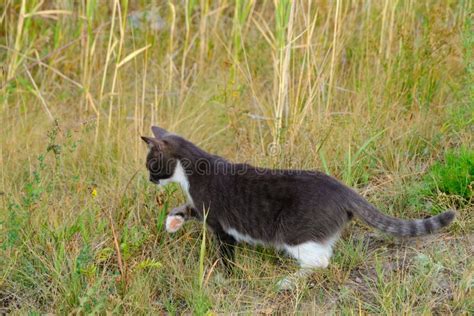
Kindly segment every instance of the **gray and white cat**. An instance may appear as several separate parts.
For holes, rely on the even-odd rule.
[[[182,137],[168,132],[160,127],[152,126],[154,137],[142,137],[150,149],[145,163],[150,173],[150,181],[162,185],[172,182],[179,183],[186,195],[187,203],[173,210],[167,218],[167,230],[174,233],[186,220],[194,218],[202,221],[206,212],[206,225],[213,231],[217,238],[224,265],[229,269],[234,257],[234,246],[239,242],[272,246],[287,253],[298,261],[301,268],[295,276],[304,276],[316,268],[324,268],[328,266],[332,253],[332,249],[344,226],[355,215],[370,225],[382,231],[398,236],[418,236],[428,234],[448,225],[453,221],[455,214],[452,210],[426,219],[404,220],[385,215],[353,190],[332,177],[317,171],[295,170],[280,170],[257,168],[247,164],[234,164],[218,156],[207,153]],[[280,281],[280,288],[292,287],[294,278],[288,278]]]

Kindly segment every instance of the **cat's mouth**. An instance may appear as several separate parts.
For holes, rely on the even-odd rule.
[[[151,182],[158,185],[160,184],[160,180],[156,179],[150,179]]]

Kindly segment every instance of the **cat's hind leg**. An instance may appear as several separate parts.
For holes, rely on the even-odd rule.
[[[284,248],[288,254],[297,260],[300,266],[300,270],[293,274],[279,281],[277,285],[279,290],[291,290],[297,285],[298,281],[304,279],[314,271],[314,269],[321,268],[326,268],[329,264],[330,258],[332,255],[332,248],[338,236],[322,242],[311,241],[302,243],[298,245],[284,245]]]
[[[214,231],[217,237],[219,245],[219,253],[221,258],[227,274],[232,274],[232,270],[233,264],[235,257],[235,246],[237,242],[234,237],[228,234],[222,229],[215,227]]]

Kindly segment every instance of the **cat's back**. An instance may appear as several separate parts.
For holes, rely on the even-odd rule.
[[[286,169],[274,169],[257,167],[247,164],[233,164],[232,171],[226,175],[227,180],[226,184],[228,188],[241,189],[245,189],[244,192],[260,194],[263,196],[280,196],[298,194],[296,195],[315,194],[326,194],[330,192],[346,191],[349,189],[336,179],[324,173],[314,170]]]

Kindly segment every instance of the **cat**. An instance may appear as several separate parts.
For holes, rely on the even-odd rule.
[[[189,141],[154,125],[152,131],[155,137],[141,137],[149,147],[146,164],[151,182],[162,185],[172,182],[179,183],[186,196],[187,203],[172,210],[166,221],[166,229],[170,232],[176,231],[189,219],[205,220],[207,226],[215,235],[219,243],[219,251],[226,269],[230,270],[234,260],[235,246],[239,241],[257,245],[272,246],[287,253],[298,261],[300,269],[296,274],[280,281],[279,285],[281,289],[293,288],[295,278],[306,276],[316,268],[326,268],[329,264],[333,247],[343,228],[355,215],[371,226],[395,236],[418,236],[431,233],[450,224],[455,216],[455,212],[451,210],[426,219],[404,220],[385,215],[356,192],[329,175],[318,171],[296,170],[280,170],[259,168],[246,164],[232,163],[221,157],[207,153]]]

